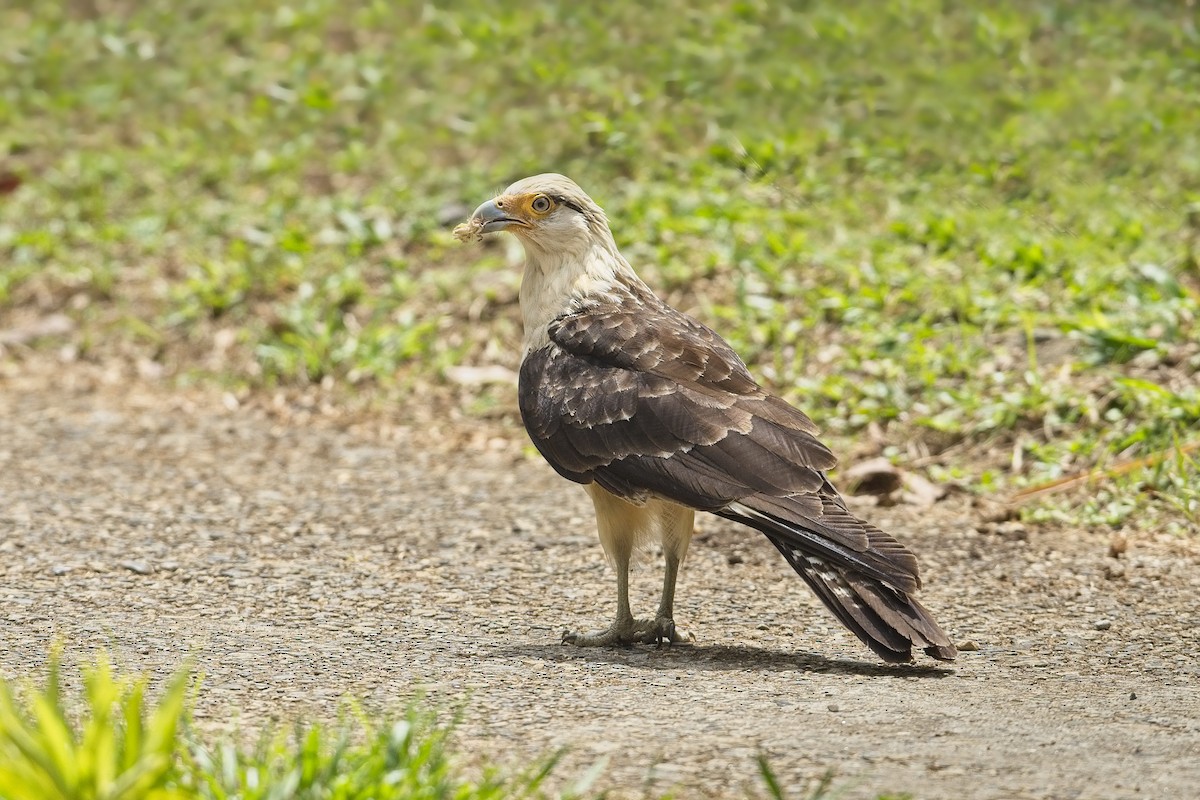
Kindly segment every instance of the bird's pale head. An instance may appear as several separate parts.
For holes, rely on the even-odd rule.
[[[547,173],[522,179],[514,183],[498,196],[480,205],[466,224],[460,227],[462,235],[477,235],[505,231],[515,234],[527,245],[539,250],[575,250],[595,240],[595,236],[607,234],[608,226],[604,212],[574,181],[562,175]]]

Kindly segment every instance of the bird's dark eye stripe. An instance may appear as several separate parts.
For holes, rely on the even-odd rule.
[[[557,202],[568,207],[577,212],[586,216],[586,214],[583,208],[575,203],[562,196],[553,196],[553,199]]]

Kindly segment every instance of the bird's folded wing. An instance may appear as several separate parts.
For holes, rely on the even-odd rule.
[[[650,492],[699,509],[718,510],[732,501],[760,492],[780,496],[818,491],[826,482],[822,471],[835,465],[834,456],[814,437],[815,427],[806,415],[762,391],[730,348],[710,329],[665,306],[640,312],[613,304],[562,317],[550,326],[550,344],[526,356],[520,375],[520,404],[524,422],[536,446],[561,475],[580,482],[595,481],[614,493],[636,502]]]

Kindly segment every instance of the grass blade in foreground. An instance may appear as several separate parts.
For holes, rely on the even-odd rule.
[[[356,709],[353,726],[345,719],[336,729],[318,724],[297,728],[292,737],[276,736],[263,739],[250,753],[224,742],[213,750],[193,742],[183,755],[183,783],[194,793],[187,795],[210,800],[275,800],[282,798],[336,798],[340,800],[437,800],[441,798],[476,800],[539,796],[539,788],[557,762],[557,758],[546,759],[513,778],[487,767],[478,781],[465,778],[447,742],[454,726],[438,726],[431,714],[411,707],[402,719],[372,721]]]
[[[160,701],[147,716],[144,703],[147,678],[117,677],[107,659],[102,656],[82,672],[87,705],[77,726],[63,709],[60,677],[61,651],[52,651],[44,690],[29,689],[27,700],[17,702],[8,684],[0,680],[0,800],[89,800],[161,800],[186,796],[172,786],[177,727],[181,718],[188,680],[185,672],[174,678]]]
[[[82,707],[78,714],[68,712],[62,697],[60,650],[51,653],[44,687],[15,692],[0,678],[0,800],[165,800],[191,798],[206,800],[278,800],[285,798],[325,798],[340,800],[438,799],[477,800],[543,796],[540,787],[559,761],[557,756],[542,759],[514,775],[485,765],[479,778],[467,777],[448,744],[454,725],[438,725],[433,714],[411,706],[402,719],[370,719],[359,709],[335,728],[318,724],[297,728],[293,737],[266,733],[256,748],[248,751],[224,740],[213,747],[180,737],[190,676],[183,671],[170,682],[160,700],[146,709],[147,677],[118,675],[103,654],[82,669]]]

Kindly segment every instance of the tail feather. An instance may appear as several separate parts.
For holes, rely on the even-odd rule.
[[[770,519],[769,529],[782,528],[793,535],[808,539],[817,550],[827,549],[834,551],[835,561],[840,556],[863,572],[888,582],[907,592],[913,592],[921,587],[917,559],[911,552],[887,533],[851,514],[833,487],[826,484],[828,491],[817,494],[782,497],[759,495],[744,499],[741,504],[753,516],[764,516]]]
[[[917,561],[914,555],[888,534],[850,514],[836,497],[818,495],[822,503],[814,513],[811,508],[813,495],[801,495],[794,498],[750,497],[716,512],[720,516],[751,526],[769,536],[776,535],[805,554],[818,556],[889,584],[906,593],[915,592],[920,586]]]
[[[804,564],[792,564],[798,573],[840,621],[885,660],[890,662],[910,660],[911,641],[885,620],[870,606],[862,602],[856,602],[851,588],[834,573],[827,563],[807,557]],[[790,552],[778,540],[771,540],[786,555]]]
[[[953,660],[957,655],[957,649],[926,608],[914,597],[900,593],[888,586],[867,581],[855,580],[853,576],[847,576],[847,581],[853,585],[857,593],[874,611],[897,631],[901,632],[911,642],[924,650],[927,655],[939,660]]]
[[[838,502],[837,530],[844,532],[835,539],[823,533],[822,517],[787,520],[777,513],[765,513],[746,504],[728,508],[718,513],[763,532],[838,620],[885,661],[896,663],[911,662],[914,645],[933,658],[946,661],[954,659],[958,652],[947,635],[911,593],[919,586],[915,557],[887,534],[854,517]],[[857,523],[857,533],[867,541],[865,548],[850,547],[851,521]],[[773,500],[771,512],[785,511],[786,500]]]

